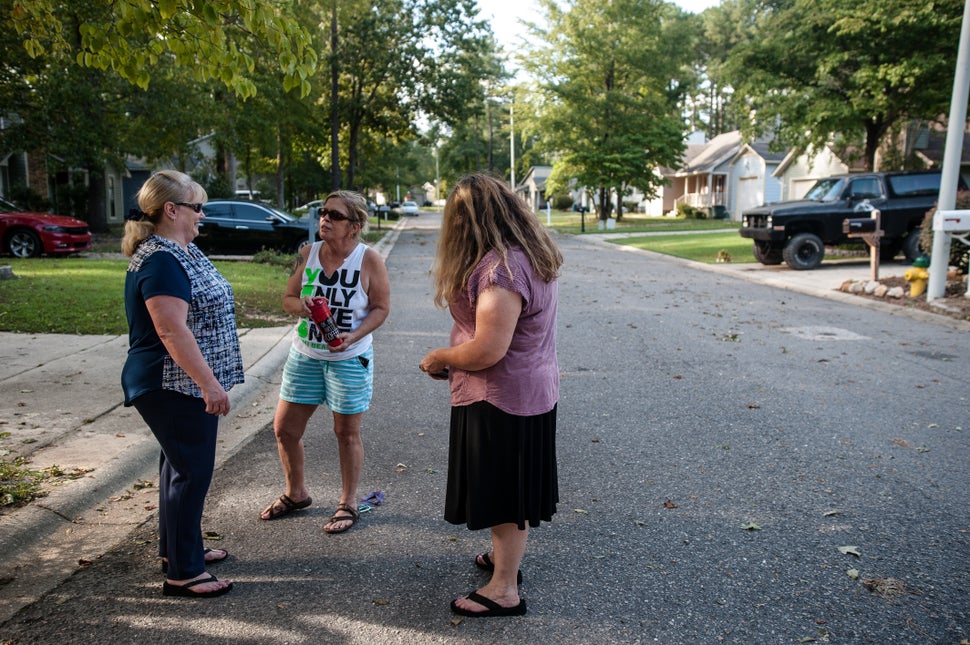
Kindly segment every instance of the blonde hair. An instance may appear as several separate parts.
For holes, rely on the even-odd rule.
[[[359,224],[360,228],[355,237],[359,237],[361,232],[366,230],[368,222],[368,215],[367,202],[364,196],[359,192],[347,190],[335,190],[328,194],[324,200],[324,204],[331,199],[338,199],[350,208],[350,222]]]
[[[563,261],[561,253],[547,231],[521,198],[510,190],[503,181],[482,173],[475,173],[462,178],[452,190],[445,204],[442,227],[432,274],[435,287],[435,304],[442,308],[467,287],[469,277],[484,256],[491,250],[496,251],[502,264],[511,271],[508,262],[509,247],[519,247],[528,258],[533,269],[542,280],[549,282],[556,278]]]
[[[122,241],[122,251],[124,255],[131,256],[142,242],[154,233],[162,214],[165,202],[181,202],[194,203],[207,201],[206,191],[186,174],[173,170],[164,170],[151,175],[136,195],[141,217],[140,219],[128,219],[125,224],[125,232]]]

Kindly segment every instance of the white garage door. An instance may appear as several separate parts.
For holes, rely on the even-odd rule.
[[[744,177],[739,179],[738,210],[741,214],[751,208],[761,205],[763,202],[763,196],[759,187],[758,176],[753,177]]]

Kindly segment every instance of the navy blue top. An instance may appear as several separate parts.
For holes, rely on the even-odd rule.
[[[243,371],[235,319],[232,287],[193,243],[185,249],[173,242],[157,236],[151,236],[138,247],[131,259],[125,280],[125,302],[129,331],[129,353],[121,375],[126,407],[141,394],[160,389],[171,390],[201,398],[201,389],[173,360],[159,337],[145,302],[155,296],[172,296],[188,302],[189,308],[186,324],[193,334],[205,359],[223,388],[228,391],[233,385],[243,382]]]

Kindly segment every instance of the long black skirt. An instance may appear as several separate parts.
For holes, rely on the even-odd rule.
[[[541,521],[550,522],[558,504],[558,479],[555,443],[556,427],[556,407],[544,414],[523,417],[509,414],[486,402],[479,402],[466,406],[452,407],[448,472],[444,519],[453,524],[466,524],[469,529],[476,530],[514,522],[523,531],[527,522],[532,527],[538,527]]]

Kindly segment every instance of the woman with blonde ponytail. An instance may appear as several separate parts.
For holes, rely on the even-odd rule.
[[[159,552],[166,577],[162,590],[165,596],[212,597],[227,593],[233,585],[208,573],[205,566],[228,558],[227,550],[204,548],[201,525],[204,502],[213,475],[218,419],[230,411],[229,388],[244,381],[231,286],[193,242],[197,234],[207,196],[203,188],[184,173],[165,170],[151,176],[137,194],[139,208],[128,214],[121,250],[130,257],[125,284],[125,302],[129,331],[129,353],[121,376],[126,405],[135,407],[161,445],[159,497]]]

